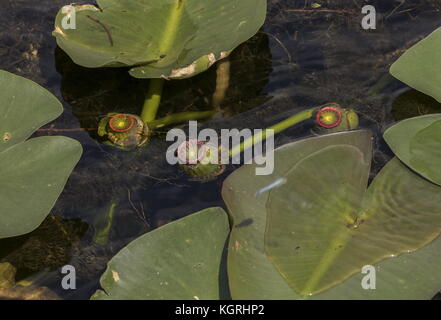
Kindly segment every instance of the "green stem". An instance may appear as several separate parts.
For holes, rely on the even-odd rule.
[[[157,79],[151,79],[148,92],[143,107],[141,115],[142,120],[147,123],[152,121],[156,119],[158,108],[161,100],[164,83],[164,79],[159,78]]]
[[[263,131],[262,135],[255,135],[232,148],[229,152],[229,157],[234,157],[255,144],[267,138],[266,130],[271,129],[269,130],[274,130],[274,135],[281,132],[305,120],[310,119],[313,115],[317,108],[312,108],[300,112],[272,126],[268,128]]]
[[[148,125],[151,130],[171,125],[172,124],[182,123],[191,120],[197,120],[212,117],[215,113],[215,111],[202,111],[200,112],[186,112],[176,113],[156,120],[149,122]]]
[[[182,1],[178,0],[175,4],[170,6],[170,13],[166,24],[163,29],[163,32],[160,38],[162,40],[159,44],[159,53],[166,57],[177,40],[178,29],[180,25],[185,9]],[[149,90],[143,108],[141,116],[142,120],[147,123],[156,119],[157,112],[160,102],[164,83],[164,79],[151,79]],[[160,62],[167,63],[167,58],[165,58]]]

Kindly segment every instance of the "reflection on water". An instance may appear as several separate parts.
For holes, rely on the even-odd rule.
[[[52,130],[40,131],[34,135],[61,134],[78,139],[84,145],[84,154],[52,214],[67,219],[78,219],[68,234],[75,235],[70,248],[64,248],[53,267],[68,260],[79,270],[78,290],[69,293],[60,288],[61,274],[56,271],[48,272],[41,281],[64,298],[87,298],[98,288],[98,280],[109,258],[135,237],[165,223],[210,206],[224,206],[219,192],[223,180],[235,167],[231,166],[218,179],[204,184],[189,181],[178,168],[167,164],[164,156],[168,146],[160,132],[146,147],[131,152],[121,151],[97,142],[94,129],[100,117],[111,110],[138,113],[149,81],[131,78],[124,69],[90,70],[74,65],[64,53],[55,47],[55,39],[50,35],[56,11],[67,2],[60,0],[41,0],[37,5],[31,0],[4,1],[0,10],[0,68],[30,78],[47,88],[63,101],[65,113],[52,124]],[[327,13],[310,12],[312,1],[270,0],[268,20],[259,34],[236,50],[231,58],[231,84],[222,107],[230,117],[217,116],[205,122],[203,126],[216,129],[227,128],[264,128],[301,110],[333,101],[354,109],[361,115],[361,124],[377,134],[372,174],[376,173],[392,156],[379,134],[386,125],[411,114],[396,115],[390,108],[391,101],[405,86],[397,81],[386,77],[389,65],[408,47],[439,26],[441,4],[435,0],[405,1],[397,10],[395,1],[370,1],[377,9],[379,20],[376,31],[361,30],[359,0],[323,1],[321,6],[332,10]],[[168,82],[161,110],[162,115],[179,111],[210,110],[210,98],[215,88],[216,70],[212,69],[192,79]],[[14,261],[24,261],[27,239],[1,240],[2,258],[14,256]],[[98,226],[102,226],[111,205],[115,203],[112,224],[106,245],[92,242]],[[276,144],[281,145],[299,137],[310,135],[309,126],[298,126],[277,136]],[[31,270],[24,266],[19,268],[21,274],[42,270],[43,265]],[[47,246],[55,240],[43,239]],[[286,11],[297,8],[303,11]],[[87,1],[76,1],[81,5]],[[38,260],[31,265],[38,266]]]
[[[260,189],[256,192],[256,196],[260,195],[271,190],[280,186],[286,183],[287,181],[287,179],[285,178],[279,178],[272,183]]]

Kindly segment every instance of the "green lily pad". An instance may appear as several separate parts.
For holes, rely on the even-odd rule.
[[[82,154],[82,147],[77,141],[64,137],[40,137],[25,141],[35,130],[59,116],[62,111],[62,107],[59,101],[45,89],[31,81],[4,71],[0,71],[0,198],[0,238],[11,237],[27,233],[35,229],[49,213],[61,193],[70,174]]]
[[[390,72],[393,76],[415,89],[435,98],[437,101],[441,102],[441,62],[439,58],[439,53],[441,50],[441,28],[439,28],[405,52],[390,68]]]
[[[234,225],[231,234],[228,255],[228,269],[230,288],[233,299],[296,299],[300,296],[295,293],[285,281],[266,255],[264,242],[267,219],[266,206],[269,194],[268,192],[258,193],[262,189],[280,179],[294,165],[308,155],[331,145],[345,145],[354,146],[360,149],[370,150],[371,136],[367,131],[355,131],[350,133],[338,133],[302,140],[282,146],[275,151],[274,164],[275,171],[270,175],[255,176],[255,165],[245,165],[238,169],[225,180],[222,191],[222,195],[233,221]],[[366,162],[370,163],[370,154],[366,153]]]
[[[104,291],[100,290],[95,293],[92,299],[152,299],[185,300],[201,300],[225,298],[222,285],[223,273],[223,255],[229,232],[229,226],[227,214],[220,208],[209,208],[163,226],[136,239],[119,252],[108,264],[108,268],[101,278],[101,285]]]
[[[412,169],[434,183],[441,185],[441,168],[440,164],[441,158],[441,114],[432,114],[404,120],[387,129],[384,134],[384,138],[392,150],[399,159]]]
[[[395,161],[388,164],[375,179],[363,200],[362,198],[369,174],[369,166],[364,161],[360,150],[351,146],[332,146],[306,157],[285,175],[287,183],[271,192],[267,205],[268,215],[266,235],[266,252],[286,281],[295,291],[303,295],[311,295],[329,288],[361,270],[364,265],[371,265],[386,258],[414,250],[427,244],[439,236],[441,229],[441,188],[415,178],[413,173],[401,172]]]
[[[435,271],[441,260],[439,235],[441,231],[441,188],[431,183],[410,170],[397,159],[391,160],[381,171],[365,193],[372,149],[370,134],[364,131],[355,131],[317,137],[292,143],[275,151],[275,172],[269,176],[254,176],[255,165],[244,166],[228,177],[224,184],[223,195],[234,223],[229,245],[228,266],[231,295],[236,299],[429,299],[441,288],[441,275]],[[373,265],[377,271],[377,289],[366,290],[361,287],[361,270],[364,265]],[[283,181],[272,189],[262,193],[262,189],[276,181]],[[420,270],[417,279],[413,274],[416,269]]]
[[[53,34],[57,39],[57,43],[76,63],[86,67],[129,66],[131,75],[138,78],[184,78],[192,76],[205,70],[218,60],[225,57],[236,47],[253,36],[265,21],[267,0],[222,0],[201,2],[197,0],[97,0],[98,7],[91,5],[75,6],[76,29],[63,28],[63,22],[69,16],[73,18],[73,14],[61,11],[57,15]]]

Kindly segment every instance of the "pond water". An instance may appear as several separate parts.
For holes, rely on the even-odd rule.
[[[109,259],[134,238],[157,227],[204,208],[224,205],[220,195],[222,182],[237,166],[230,165],[224,174],[209,182],[190,181],[177,167],[166,164],[165,154],[168,145],[160,131],[147,146],[133,151],[123,151],[101,144],[96,138],[96,128],[99,118],[112,111],[139,113],[149,81],[130,78],[126,69],[91,70],[77,66],[57,47],[51,32],[56,11],[69,2],[60,0],[1,0],[0,13],[0,68],[33,80],[48,89],[64,103],[64,114],[34,135],[64,135],[80,140],[84,149],[84,154],[52,212],[40,228],[28,235],[0,241],[0,260],[13,262],[18,269],[18,278],[35,276],[41,285],[47,286],[65,299],[88,299],[99,287],[99,279]],[[364,30],[360,27],[362,0],[324,1],[270,0],[266,24],[257,35],[235,50],[231,58],[231,84],[222,106],[226,116],[216,116],[202,125],[208,128],[265,128],[301,110],[331,102],[355,109],[361,117],[361,126],[372,130],[376,135],[372,177],[393,156],[381,137],[381,132],[394,121],[420,114],[439,112],[439,105],[428,99],[427,108],[410,108],[399,112],[393,109],[392,99],[408,88],[388,75],[388,68],[406,49],[438,27],[441,16],[441,4],[438,0],[370,1],[377,9],[378,21],[377,30]],[[209,99],[215,87],[216,71],[213,67],[208,72],[191,79],[167,83],[160,113],[175,111],[210,110]],[[77,272],[77,290],[65,291],[60,288],[60,268],[66,264],[75,265]],[[115,208],[114,219],[107,244],[99,244],[94,241],[95,229],[103,224],[111,207]],[[293,128],[277,135],[276,146],[310,135],[308,125]],[[315,12],[312,3],[319,3],[327,12]]]

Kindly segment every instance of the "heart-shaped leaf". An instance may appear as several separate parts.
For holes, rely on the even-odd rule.
[[[229,232],[228,217],[222,208],[209,208],[163,226],[136,239],[119,252],[108,264],[108,268],[101,278],[101,285],[104,291],[100,290],[94,295],[92,299],[157,299],[180,300],[199,300],[225,298],[222,284],[225,279],[223,257],[225,247]]]
[[[68,177],[81,156],[82,150],[81,145],[75,140],[64,137],[40,137],[25,141],[36,129],[54,119],[62,112],[62,107],[58,100],[45,89],[31,81],[4,71],[0,71],[0,193],[0,238],[15,236],[30,232],[37,227],[49,213],[63,189]]]
[[[441,27],[406,51],[390,68],[390,73],[395,77],[409,86],[430,96],[441,102],[441,61],[439,58],[439,53],[441,50]]]
[[[286,174],[287,183],[271,192],[267,205],[268,217],[266,236],[266,252],[286,281],[297,293],[308,295],[320,292],[348,278],[353,274],[359,272],[366,265],[371,265],[386,258],[417,249],[437,238],[441,230],[441,188],[420,179],[416,179],[414,174],[407,171],[398,170],[400,165],[396,160],[391,161],[377,176],[363,199],[369,173],[369,167],[359,149],[351,146],[331,146],[305,158]]]
[[[331,145],[343,145],[354,146],[365,151],[367,158],[365,162],[369,162],[370,154],[371,135],[364,131],[356,131],[349,134],[339,133],[302,140],[282,146],[275,151],[274,158],[274,172],[270,175],[255,176],[256,165],[245,165],[238,169],[225,180],[222,191],[222,195],[232,217],[234,225],[231,234],[228,255],[228,271],[231,294],[234,299],[295,299],[300,298],[285,281],[265,254],[264,238],[267,220],[266,205],[269,193],[260,191],[277,181],[294,165],[300,161],[306,156]]]
[[[66,11],[60,10],[56,18],[54,35],[58,44],[76,63],[86,67],[125,66],[133,67],[130,72],[132,76],[139,78],[184,78],[192,76],[209,68],[213,63],[229,54],[234,48],[254,35],[263,24],[266,13],[266,0],[222,0],[214,1],[184,0],[97,0],[99,8],[91,5],[73,5],[74,10]],[[75,30],[68,22],[75,18]]]
[[[12,146],[25,140],[37,129],[49,122],[55,119],[62,113],[63,109],[61,103],[48,91],[31,81],[4,71],[0,70],[0,152]]]
[[[228,268],[232,297],[236,299],[295,299],[309,297],[318,299],[371,298],[423,299],[431,298],[441,286],[441,276],[431,273],[441,261],[441,254],[437,251],[441,245],[439,237],[441,229],[441,189],[413,172],[396,159],[391,160],[376,177],[365,194],[371,151],[370,134],[362,131],[330,135],[308,139],[287,145],[275,151],[275,172],[269,176],[253,176],[254,166],[244,166],[227,178],[222,192],[234,221],[234,225],[230,240]],[[375,265],[377,272],[377,290],[364,290],[361,285],[363,265]],[[420,269],[421,264],[429,270],[418,275],[418,280],[412,277],[415,268]],[[259,192],[275,181],[284,181],[265,193]]]
[[[432,114],[404,120],[387,129],[384,134],[384,138],[397,157],[408,166],[426,178],[435,183],[441,185],[441,114]]]

